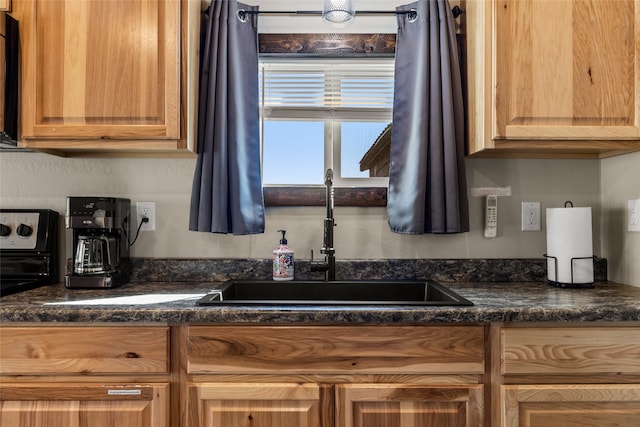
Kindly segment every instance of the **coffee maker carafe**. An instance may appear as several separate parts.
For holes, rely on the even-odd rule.
[[[131,263],[129,254],[130,210],[130,200],[122,198],[98,197],[67,197],[67,210],[65,219],[66,227],[73,230],[73,256],[69,274],[65,275],[65,287],[70,288],[113,288],[128,282],[131,274]]]
[[[113,253],[116,260],[115,254],[117,254],[117,242],[115,238],[111,236],[100,235],[96,236],[80,235],[76,245],[76,254],[74,260],[74,274],[81,274],[104,273],[112,273],[116,271],[116,265],[112,260]]]

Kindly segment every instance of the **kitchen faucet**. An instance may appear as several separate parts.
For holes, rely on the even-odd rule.
[[[313,261],[313,249],[311,252],[311,271],[325,271],[325,281],[335,281],[336,277],[335,270],[335,256],[333,228],[336,226],[333,215],[334,202],[333,173],[332,169],[327,169],[325,177],[326,195],[326,217],[324,221],[324,235],[323,246],[320,252],[325,255],[324,261]]]

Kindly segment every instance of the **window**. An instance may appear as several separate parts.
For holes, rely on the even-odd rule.
[[[334,169],[334,185],[353,186],[387,186],[388,169],[390,125],[392,119],[394,58],[342,58],[338,59],[294,58],[280,59],[266,56],[260,60],[260,81],[264,185],[322,185],[327,167]]]

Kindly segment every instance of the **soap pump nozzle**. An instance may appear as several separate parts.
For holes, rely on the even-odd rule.
[[[281,229],[283,230],[278,230],[278,232],[282,233],[282,237],[280,241],[281,246],[282,245],[286,245],[287,244],[287,240],[285,236],[286,232],[286,230]]]

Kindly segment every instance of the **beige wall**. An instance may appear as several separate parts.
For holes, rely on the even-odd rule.
[[[610,280],[640,286],[640,232],[627,232],[628,218],[628,200],[635,199],[640,199],[640,152],[605,159],[601,162],[602,216],[602,255],[608,259],[608,272]]]
[[[572,200],[575,206],[592,206],[594,219],[594,253],[609,259],[609,279],[640,286],[640,233],[626,232],[626,200],[640,198],[640,153],[603,160],[501,160],[467,159],[468,187],[511,186],[512,196],[499,199],[498,238],[488,240],[483,237],[483,206],[481,198],[470,198],[471,232],[458,235],[405,236],[389,232],[385,208],[336,208],[336,248],[338,258],[361,259],[394,258],[537,258],[546,252],[544,208],[563,206],[564,200]],[[267,208],[266,234],[240,237],[188,232],[188,212],[194,159],[67,159],[36,153],[0,152],[0,208],[51,208],[64,215],[66,195],[122,196],[135,201],[155,201],[157,205],[157,232],[143,233],[132,249],[134,257],[211,258],[267,258],[278,241],[278,229],[286,227],[290,244],[299,258],[308,258],[311,248],[318,254],[322,241],[324,208]],[[542,205],[542,232],[520,232],[521,201],[540,201]],[[304,10],[319,8],[309,1],[273,0],[266,9]],[[367,32],[366,25],[374,26],[380,32],[386,24],[393,32],[396,20],[385,18],[369,18],[357,22],[349,31],[355,28]],[[398,2],[378,0],[358,0],[356,8],[391,10]],[[264,18],[261,22],[263,32],[282,32],[280,18]],[[304,31],[309,31],[310,19],[301,18],[296,21]],[[332,31],[340,31],[323,24],[314,16],[313,25]],[[60,246],[69,253],[69,236]]]
[[[64,216],[66,195],[93,195],[129,197],[134,205],[136,201],[155,201],[157,205],[157,231],[143,233],[131,250],[134,257],[211,258],[269,258],[279,239],[278,229],[287,228],[289,243],[295,250],[297,258],[308,258],[312,248],[317,255],[322,244],[324,207],[294,208],[267,208],[266,234],[251,236],[229,236],[187,231],[192,175],[196,159],[68,159],[36,153],[20,153],[0,152],[0,206],[5,207],[44,207],[56,210]],[[336,231],[335,241],[338,258],[349,259],[410,258],[539,258],[546,250],[544,208],[562,206],[565,200],[572,200],[576,206],[592,206],[594,218],[594,253],[603,254],[599,238],[601,225],[600,210],[601,162],[596,160],[507,160],[467,159],[468,187],[511,186],[512,196],[499,199],[499,222],[497,239],[483,238],[483,200],[470,197],[471,232],[457,235],[435,235],[409,236],[390,233],[384,208],[336,208]],[[542,232],[520,232],[521,201],[540,201],[542,205]],[[607,254],[612,257],[610,265],[619,265],[622,257],[616,242],[607,240]],[[607,160],[604,165],[612,164],[610,176],[616,174],[615,160]],[[615,207],[616,202],[607,200],[606,212]]]

